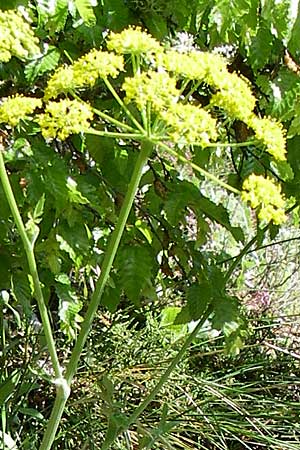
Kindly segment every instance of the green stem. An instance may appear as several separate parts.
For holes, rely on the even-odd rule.
[[[77,369],[78,363],[93,321],[99,305],[114,259],[116,255],[121,238],[123,234],[130,211],[143,173],[143,169],[153,148],[153,144],[148,141],[143,141],[141,145],[141,150],[135,165],[134,169],[116,226],[111,236],[109,244],[105,254],[100,276],[98,280],[83,322],[80,331],[79,335],[72,352],[66,371],[65,379],[68,386],[70,386]],[[55,401],[45,434],[39,450],[50,450],[51,446],[54,441],[57,429],[66,404],[67,398],[62,390],[60,395],[57,395]]]
[[[183,156],[179,154],[174,150],[165,144],[161,142],[156,143],[161,147],[167,152],[178,159],[180,161],[188,165],[205,177],[209,179],[215,183],[232,192],[239,195],[240,191],[226,183],[222,181],[212,174],[208,172],[204,169],[194,163]]]
[[[123,110],[127,116],[139,130],[143,133],[145,132],[143,128],[139,122],[136,119],[125,105],[123,101],[119,96],[112,85],[107,78],[103,78],[103,80],[107,87],[110,91],[113,96],[117,102]]]
[[[0,144],[0,176],[4,192],[23,244],[27,259],[29,268],[29,271],[32,278],[34,289],[34,294],[37,301],[47,345],[56,379],[61,381],[62,375],[62,371],[60,367],[50,322],[46,305],[44,300],[36,264],[33,246],[28,237],[17,205],[15,199],[5,167],[3,156],[3,146]]]
[[[250,140],[250,141],[231,143],[232,142],[224,143],[206,144],[205,146],[206,148],[225,147],[243,147],[252,145],[254,146],[261,142],[258,140]],[[197,145],[197,143],[196,143],[192,145]],[[201,145],[203,145],[202,143]]]
[[[109,115],[101,111],[96,108],[92,108],[93,112],[99,116],[101,118],[115,125],[115,126],[128,131],[134,132],[138,131],[136,129],[126,124],[115,119]],[[74,96],[74,98],[78,98],[80,97]]]
[[[183,345],[176,355],[172,360],[170,364],[166,370],[161,376],[159,380],[153,389],[129,417],[126,422],[126,429],[122,428],[114,435],[114,439],[119,435],[128,429],[132,424],[136,422],[138,418],[147,407],[154,399],[163,386],[167,381],[169,379],[170,375],[180,361],[190,345],[196,337],[199,331],[205,322],[208,318],[212,311],[211,305],[209,305],[199,321],[197,325],[194,329],[188,336],[185,341]],[[106,439],[100,450],[108,450],[113,442],[109,439]]]
[[[229,280],[234,271],[237,267],[245,255],[248,254],[252,246],[254,245],[258,238],[258,237],[257,233],[244,247],[239,254],[235,257],[226,274],[224,279],[226,284]],[[268,230],[269,226],[269,224],[268,223],[260,232],[264,233]]]
[[[111,132],[98,130],[91,128],[89,128],[86,132],[86,134],[90,134],[95,135],[107,137],[119,139],[127,139],[140,140],[144,139],[145,136],[140,133],[134,133],[136,134],[130,133],[125,133]]]

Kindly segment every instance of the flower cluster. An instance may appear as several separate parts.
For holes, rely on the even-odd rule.
[[[62,93],[66,94],[66,93],[74,91],[79,88],[87,86],[91,87],[95,84],[98,78],[105,78],[109,76],[115,78],[124,67],[123,57],[116,54],[94,49],[73,63],[73,65],[59,68],[49,80],[45,92],[45,99],[55,98]]]
[[[108,38],[107,47],[109,50],[113,50],[119,54],[134,54],[138,55],[143,54],[148,54],[160,52],[162,48],[159,42],[147,33],[142,31],[140,27],[130,27],[119,33],[115,33],[111,32]]]
[[[193,105],[187,105],[178,103],[163,111],[161,111],[160,116],[170,128],[169,134],[175,142],[180,143],[181,139],[190,144],[195,143],[204,146],[217,139],[216,120],[210,116],[210,114],[201,108]]]
[[[13,127],[17,126],[21,119],[25,119],[27,115],[32,114],[35,109],[42,106],[42,102],[40,99],[28,97],[24,97],[21,95],[14,95],[16,96],[4,98],[0,106],[0,123],[6,123]]]
[[[2,11],[0,9],[0,34],[1,38],[0,45],[0,62],[8,62],[13,55],[21,59],[25,59],[40,52],[38,45],[38,41],[28,23],[22,17],[21,13],[12,10]]]
[[[183,78],[191,80],[204,81],[215,86],[213,77],[216,72],[220,77],[221,78],[228,74],[226,62],[224,58],[218,55],[214,55],[207,52],[193,51],[189,53],[180,53],[175,50],[170,50],[163,53],[158,53],[155,58],[155,65],[158,69],[162,68],[180,78]]]
[[[255,208],[259,207],[258,218],[268,224],[271,220],[276,224],[280,224],[286,221],[286,217],[284,209],[285,201],[281,194],[281,188],[277,185],[269,178],[252,174],[244,181],[243,186],[242,198],[245,202],[249,201],[251,206]]]
[[[93,114],[90,106],[86,103],[75,100],[71,100],[65,99],[58,102],[49,102],[46,106],[45,113],[38,116],[37,121],[41,128],[42,134],[45,139],[58,138],[61,140],[65,140],[69,135],[87,131],[90,126],[90,122],[93,118]]]
[[[251,87],[247,80],[236,74],[227,72],[225,75],[214,71],[211,75],[211,84],[213,84],[220,90],[212,96],[211,104],[222,108],[232,117],[240,120],[245,121],[253,114],[253,110],[255,106],[256,100],[251,91]]]
[[[282,125],[274,120],[267,118],[263,118],[261,119],[253,115],[249,121],[248,120],[248,125],[253,129],[257,138],[262,141],[265,146],[268,153],[278,160],[285,160],[286,148],[286,141],[285,136]]]
[[[176,88],[176,80],[170,77],[167,72],[157,72],[150,70],[147,72],[143,72],[142,74],[138,74],[130,78],[126,78],[122,87],[126,94],[125,102],[133,101],[141,111],[147,106],[148,102],[154,111],[159,112],[173,103],[175,103],[179,96],[179,92]]]

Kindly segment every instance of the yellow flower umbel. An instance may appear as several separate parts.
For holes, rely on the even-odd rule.
[[[195,143],[204,146],[217,139],[217,132],[216,127],[217,123],[215,119],[211,117],[209,113],[199,107],[192,105],[177,104],[171,105],[168,109],[160,112],[160,116],[170,128],[169,134],[172,138],[174,142],[191,144]]]
[[[61,140],[65,140],[69,135],[87,131],[90,127],[90,122],[93,118],[93,114],[90,106],[86,103],[75,100],[70,100],[66,99],[58,102],[49,102],[46,106],[45,113],[38,116],[37,121],[41,128],[42,134],[45,139],[59,138]]]
[[[213,74],[217,73],[221,80],[228,73],[226,60],[222,56],[211,54],[206,52],[194,51],[190,53],[180,53],[175,50],[170,50],[163,53],[159,53],[155,59],[155,66],[159,68],[163,68],[178,78],[183,78],[191,80],[204,81],[215,86]]]
[[[79,88],[88,86],[91,87],[95,84],[98,78],[105,78],[109,76],[115,78],[124,67],[123,57],[115,54],[94,49],[78,60],[72,65],[60,68],[55,72],[49,80],[45,92],[45,99],[55,98],[60,94],[74,91]]]
[[[39,53],[38,41],[28,23],[24,19],[20,13],[12,10],[5,11],[0,11],[0,34],[1,38],[0,43],[0,62],[8,62],[13,55],[21,59],[25,59]]]
[[[130,27],[119,33],[111,32],[108,38],[107,47],[109,50],[113,50],[119,54],[131,54],[135,55],[156,53],[162,50],[162,48],[159,42],[146,32],[142,31],[140,27]]]
[[[282,125],[278,122],[272,119],[268,118],[263,118],[261,119],[253,115],[248,122],[248,124],[254,131],[256,136],[266,147],[267,152],[271,155],[276,159],[282,161],[286,159],[285,155],[286,153],[286,143],[285,134]]]
[[[252,174],[244,181],[243,185],[242,200],[250,203],[251,207],[255,208],[259,208],[258,216],[260,220],[269,223],[271,220],[278,225],[286,221],[286,217],[284,209],[285,201],[281,194],[281,188],[277,185],[269,178]]]
[[[220,89],[217,93],[212,96],[211,104],[222,108],[233,118],[245,121],[253,114],[253,110],[255,106],[256,100],[251,91],[251,88],[249,82],[234,73],[227,72],[227,74],[222,74],[216,73],[211,76],[211,84],[213,84]]]
[[[42,102],[40,99],[28,97],[24,97],[21,95],[15,95],[17,96],[9,97],[3,99],[0,105],[0,123],[6,123],[13,127],[17,126],[21,119],[25,119],[29,115],[33,113],[35,109],[42,106]]]
[[[138,74],[131,78],[126,78],[122,87],[126,94],[125,102],[134,102],[141,111],[147,106],[148,102],[154,111],[159,112],[173,103],[175,103],[179,95],[179,92],[176,88],[176,80],[170,77],[167,72],[156,72],[152,70]]]

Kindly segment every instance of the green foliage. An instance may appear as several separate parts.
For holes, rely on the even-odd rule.
[[[12,58],[0,64],[0,97],[37,99],[41,105],[18,118],[22,103],[7,115],[4,99],[0,106],[2,124],[5,162],[14,194],[37,265],[48,311],[56,330],[66,346],[77,338],[84,315],[97,288],[97,283],[113,231],[118,229],[120,216],[141,150],[141,144],[148,140],[152,148],[122,234],[116,257],[103,292],[101,304],[111,312],[120,311],[130,303],[138,309],[150,304],[162,310],[161,326],[180,339],[187,334],[188,324],[200,320],[209,307],[209,326],[221,333],[229,354],[238,355],[247,336],[247,329],[238,298],[232,294],[235,283],[229,263],[247,241],[248,232],[226,200],[225,188],[237,195],[250,173],[271,178],[281,185],[289,207],[299,206],[299,159],[298,155],[300,115],[299,96],[299,17],[288,0],[261,3],[256,0],[204,1],[103,0],[96,5],[88,0],[7,2],[8,10],[21,4],[29,8],[22,17],[39,39],[39,47],[25,57],[13,48]],[[1,186],[0,256],[2,292],[9,292],[13,301],[7,301],[4,306],[12,311],[19,322],[34,318],[36,290],[20,237],[4,192]],[[209,53],[207,67],[203,62],[170,69],[163,59],[157,64],[155,51],[125,51],[124,68],[102,74],[106,69],[107,31],[119,32],[131,24],[144,26],[164,47],[173,47],[183,59],[184,51],[196,45],[201,49],[226,53],[223,44],[233,45],[233,51],[226,63]],[[42,117],[50,103],[44,96],[49,80],[55,81],[58,67],[70,70],[51,101],[53,109],[65,102],[81,101],[90,112],[89,127],[80,128],[83,113],[70,120],[71,104],[52,121],[58,127],[55,135],[41,136],[44,130]],[[288,136],[287,160],[276,159],[270,148],[278,143],[271,134],[260,137],[253,123],[253,115],[261,124],[269,114],[283,123]],[[196,120],[184,123],[187,104],[210,115],[212,129],[198,130],[199,141],[192,141]],[[163,418],[155,431],[141,438],[141,448],[149,448],[175,425]],[[3,406],[8,403],[19,382],[19,375],[12,373],[0,386]],[[223,250],[209,248],[215,231],[226,238]],[[203,78],[187,76],[183,69],[198,70],[205,66]],[[145,78],[137,87],[136,92],[145,92],[146,100],[132,94],[139,74]],[[25,406],[19,413],[41,420],[40,414]],[[94,48],[101,53],[94,53],[94,71],[89,72],[88,55]],[[110,419],[112,435],[119,432],[113,410]],[[176,298],[176,306],[165,307],[165,297]],[[239,88],[230,91],[226,83],[239,80]],[[147,41],[145,36],[132,44],[143,46]],[[279,229],[270,224],[270,235],[274,237]],[[222,201],[216,198],[217,188],[222,190]],[[245,216],[250,213],[237,201]],[[262,243],[265,230],[258,231]],[[214,64],[220,64],[220,78]],[[17,125],[10,122],[17,116]],[[176,112],[174,105],[183,108]]]

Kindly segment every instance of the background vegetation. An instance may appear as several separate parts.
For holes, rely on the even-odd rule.
[[[283,123],[287,133],[287,161],[279,162],[251,144],[241,147],[230,146],[231,142],[243,143],[252,137],[241,120],[230,120],[224,111],[219,113],[226,148],[198,148],[193,157],[186,148],[178,154],[187,159],[187,164],[162,152],[151,158],[144,173],[92,330],[85,348],[53,449],[100,449],[116,423],[121,425],[153,387],[203,313],[204,303],[209,300],[206,288],[213,285],[219,297],[214,312],[202,326],[185,356],[173,371],[168,382],[132,426],[116,438],[110,449],[296,449],[300,446],[299,401],[299,307],[298,303],[299,169],[300,13],[297,2],[245,0],[212,1],[188,0],[101,0],[97,5],[87,0],[25,1],[6,1],[1,4],[2,11],[18,10],[39,39],[39,53],[21,58],[16,55],[0,64],[0,97],[16,95],[42,97],[47,81],[57,67],[71,63],[93,48],[105,48],[108,31],[119,32],[129,25],[139,25],[168,46],[184,52],[194,48],[223,55],[228,58],[228,68],[249,80],[257,100],[256,115],[274,117]],[[67,362],[102,266],[103,256],[121,209],[139,149],[136,142],[78,133],[63,140],[45,141],[34,122],[29,119],[12,128],[3,122],[6,166],[19,209],[25,223],[38,225],[39,233],[35,246],[35,255],[61,363]],[[38,449],[54,400],[53,374],[23,246],[2,187],[0,191],[1,331],[0,398],[3,448]],[[260,224],[256,215],[236,195],[211,182],[188,165],[190,160],[235,189],[240,189],[243,181],[250,173],[272,177],[280,184],[287,200],[288,222],[284,225]],[[103,82],[99,80],[93,88],[84,91],[80,96],[100,110],[122,121],[122,111]],[[192,93],[194,103],[203,104],[209,94],[207,86],[201,86]],[[110,131],[113,127],[104,121],[101,125]],[[124,80],[116,79],[117,90]]]

